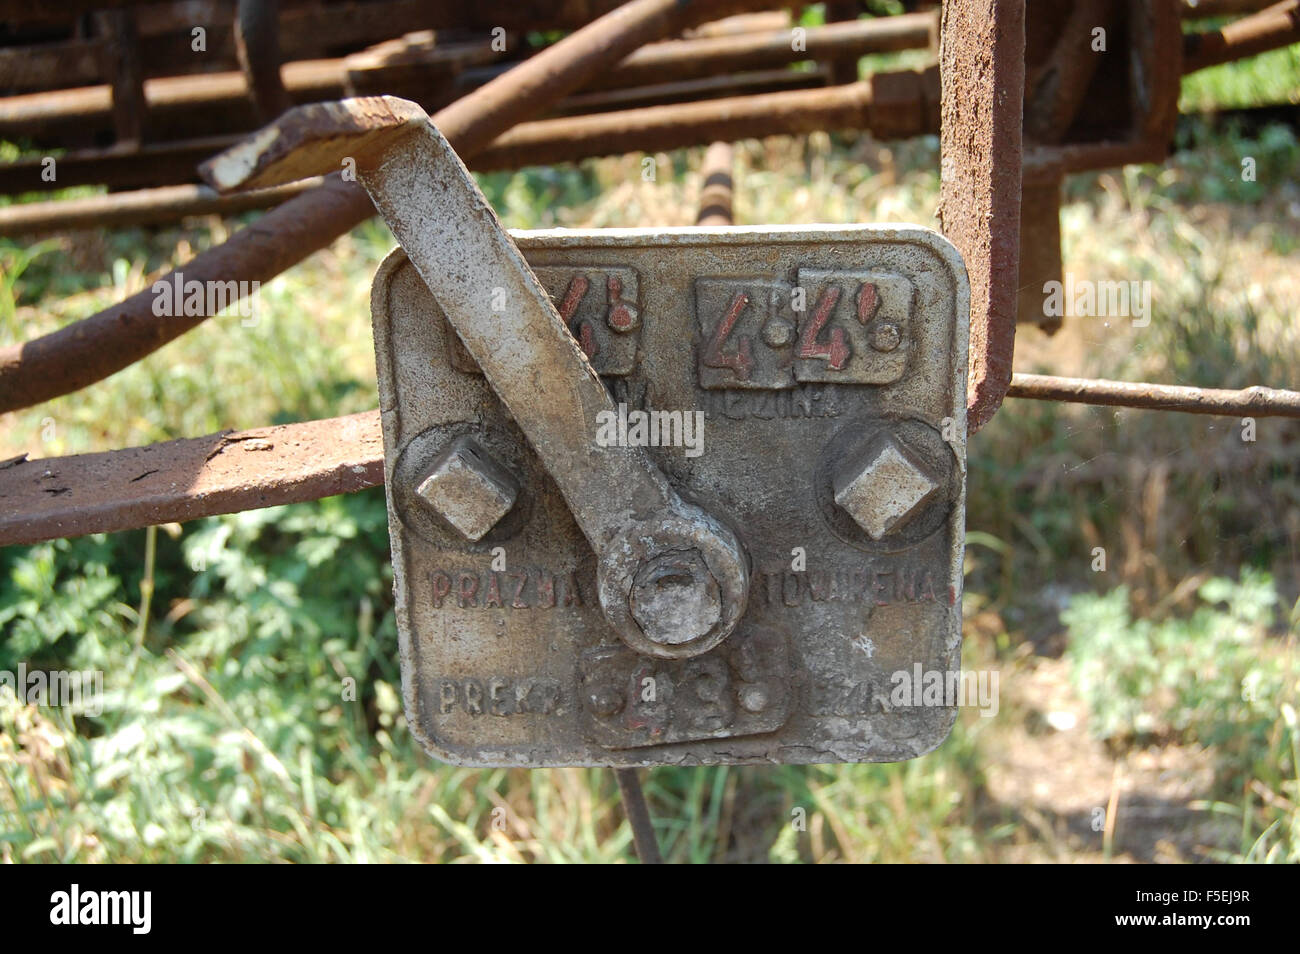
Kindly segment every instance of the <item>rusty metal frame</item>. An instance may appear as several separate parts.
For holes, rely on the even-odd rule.
[[[632,0],[520,64],[506,74],[439,111],[434,120],[462,156],[474,156],[504,130],[584,84],[641,45],[734,10],[766,5],[762,0]],[[34,340],[0,349],[0,412],[22,408],[77,390],[124,368],[206,320],[207,315],[158,321],[152,312],[153,295],[147,289],[99,313]],[[246,281],[268,281],[373,215],[373,207],[360,187],[335,173],[320,186],[270,211],[255,226],[196,256],[185,268],[187,278],[198,282],[226,281],[235,275]]]

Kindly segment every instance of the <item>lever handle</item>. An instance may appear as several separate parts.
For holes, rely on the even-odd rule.
[[[598,559],[597,584],[603,614],[633,649],[658,657],[683,658],[707,651],[728,636],[746,608],[749,565],[735,533],[702,509],[681,499],[641,447],[600,447],[593,439],[599,412],[615,410],[611,398],[539,282],[456,153],[418,105],[390,96],[301,106],[203,166],[202,173],[218,190],[263,187],[337,170],[346,160],[354,160],[358,177],[466,347],[551,474]]]

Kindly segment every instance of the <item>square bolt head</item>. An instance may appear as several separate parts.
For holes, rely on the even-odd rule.
[[[876,443],[860,458],[847,462],[833,480],[835,502],[849,514],[874,540],[878,540],[919,513],[939,486],[892,438],[886,437],[883,441]]]
[[[454,440],[435,460],[428,475],[417,488],[417,493],[431,509],[448,522],[469,541],[477,541],[489,532],[509,511],[515,502],[519,488],[514,478],[500,465],[471,437],[463,436]]]

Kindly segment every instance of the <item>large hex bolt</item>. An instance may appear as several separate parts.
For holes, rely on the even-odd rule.
[[[437,458],[415,492],[434,511],[469,541],[476,542],[488,533],[511,509],[517,497],[519,488],[514,478],[471,437],[462,436],[455,439]]]
[[[852,517],[874,541],[901,527],[921,512],[940,486],[912,457],[907,450],[891,437],[887,436],[868,447],[864,453],[845,461],[835,474],[833,484],[835,503]]]

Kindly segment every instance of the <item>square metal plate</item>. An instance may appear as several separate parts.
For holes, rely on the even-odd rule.
[[[645,448],[680,494],[730,524],[751,558],[749,606],[736,630],[718,648],[688,660],[655,659],[632,651],[605,622],[596,596],[594,554],[539,460],[462,347],[429,291],[399,248],[375,276],[372,300],[407,721],[432,756],[455,764],[545,766],[892,761],[920,756],[944,740],[956,716],[952,705],[917,705],[896,695],[897,673],[954,671],[959,667],[965,484],[965,405],[969,294],[960,256],[942,236],[921,227],[830,227],[518,232],[511,233],[620,406],[619,440],[637,441],[636,411],[667,411],[703,429],[673,430],[673,445]],[[483,486],[487,531],[472,542],[419,491],[434,470],[462,453],[483,454],[497,468]]]

